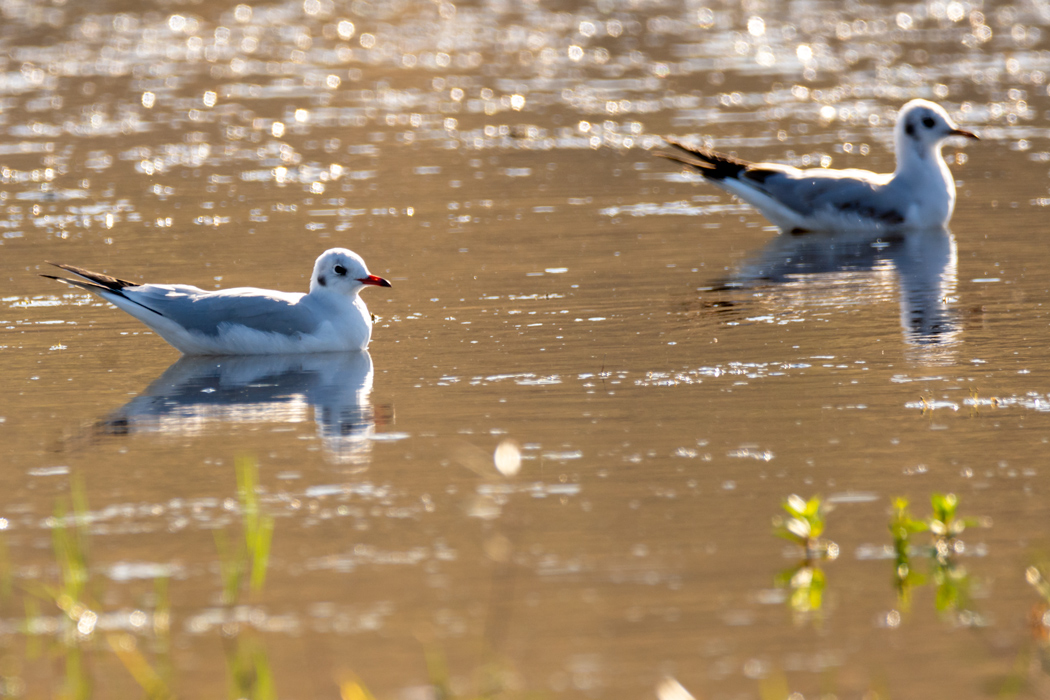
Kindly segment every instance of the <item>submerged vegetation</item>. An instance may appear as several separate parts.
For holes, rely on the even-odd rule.
[[[108,611],[103,579],[92,573],[89,530],[91,517],[81,479],[72,478],[69,498],[59,498],[48,523],[51,533],[51,550],[58,581],[48,582],[16,577],[4,541],[0,538],[0,590],[5,609],[16,609],[20,593],[25,622],[19,627],[27,642],[25,656],[6,654],[0,695],[21,695],[30,691],[23,677],[26,668],[42,657],[61,659],[64,669],[52,697],[74,700],[91,699],[108,654],[112,654],[144,696],[152,700],[174,698],[170,637],[171,617],[168,577],[159,575],[154,581],[151,610]],[[265,700],[278,697],[262,641],[241,631],[234,609],[245,594],[258,594],[264,586],[274,526],[273,517],[263,512],[259,502],[257,465],[252,459],[242,458],[236,462],[238,504],[242,534],[233,545],[224,531],[216,531],[223,602],[229,623],[222,626],[229,681],[229,697]],[[105,687],[110,692],[117,681],[107,674]],[[10,662],[18,659],[21,667]]]

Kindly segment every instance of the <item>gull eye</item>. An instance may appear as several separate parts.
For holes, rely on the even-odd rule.
[[[935,124],[934,118],[928,116],[923,119],[923,126],[928,129],[932,129]]]
[[[334,272],[338,275],[345,275],[346,273],[346,269],[344,266],[340,265],[336,265],[334,268]]]

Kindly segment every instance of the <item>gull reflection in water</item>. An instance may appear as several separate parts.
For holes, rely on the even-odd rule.
[[[341,463],[364,464],[368,462],[376,419],[369,397],[373,381],[373,363],[367,351],[352,353],[218,357],[183,357],[167,369],[141,394],[103,420],[99,427],[108,434],[143,432],[176,435],[201,434],[210,424],[297,423],[309,421],[311,412],[327,456]]]
[[[883,293],[875,290],[874,299],[899,295],[901,325],[906,342],[919,346],[947,346],[958,342],[961,328],[957,313],[951,306],[957,286],[957,253],[955,239],[948,229],[939,228],[878,235],[844,232],[828,234],[779,235],[728,279],[707,289],[711,291],[753,290],[782,285],[802,285],[801,293],[809,302],[818,293],[822,303],[834,302],[837,295],[842,295],[841,304],[857,304],[857,291],[871,293],[872,278],[883,286]],[[833,287],[813,286],[818,275],[830,278]],[[736,302],[715,304],[723,309],[736,307]],[[896,281],[896,290],[891,289],[893,277]]]

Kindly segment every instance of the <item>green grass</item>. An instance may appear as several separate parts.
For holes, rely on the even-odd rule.
[[[0,538],[0,603],[9,604],[21,594],[25,618],[22,628],[26,640],[25,659],[31,661],[49,656],[59,658],[64,671],[54,682],[50,696],[64,700],[90,700],[95,688],[92,672],[109,658],[118,660],[147,700],[168,700],[174,697],[169,635],[171,617],[167,577],[158,577],[154,583],[153,633],[155,650],[147,656],[138,635],[124,631],[100,631],[96,627],[102,613],[102,581],[91,577],[89,531],[90,513],[82,481],[73,477],[69,497],[58,499],[48,523],[51,531],[51,551],[58,574],[54,581],[25,581],[16,585],[5,539]],[[232,538],[222,531],[215,533],[220,565],[222,600],[227,607],[236,606],[245,595],[258,596],[264,589],[274,531],[274,519],[263,511],[259,497],[258,468],[253,459],[243,458],[235,462],[241,533]],[[229,678],[229,698],[271,700],[278,696],[264,645],[255,636],[238,632],[223,639]],[[56,636],[41,622],[58,610],[65,622]],[[5,665],[4,677],[0,678],[0,695],[9,680],[18,678],[17,667],[12,675]],[[29,697],[41,697],[32,691]]]

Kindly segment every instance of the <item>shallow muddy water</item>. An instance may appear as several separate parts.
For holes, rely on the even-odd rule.
[[[0,694],[35,697],[229,696],[426,698],[440,697],[755,698],[1050,696],[1047,633],[1050,565],[1050,362],[1046,353],[1050,250],[1044,241],[1050,160],[1048,10],[1038,3],[600,2],[154,3],[143,7],[9,0],[0,4],[0,431],[4,454],[0,475]],[[779,235],[758,213],[654,155],[667,133],[751,158],[890,171],[895,110],[913,96],[936,100],[983,140],[944,147],[960,193],[951,229],[893,237]],[[137,321],[92,296],[37,276],[62,261],[134,280],[305,291],[316,255],[336,245],[353,249],[394,286],[363,294],[377,321],[367,355],[185,360]],[[968,527],[932,557],[929,532],[913,533],[908,567],[900,568],[889,527],[894,498],[905,497],[916,520],[928,517],[933,493],[954,493]],[[796,571],[803,550],[775,534],[773,520],[790,494],[824,499],[825,532],[838,554]],[[243,540],[252,542],[266,580],[230,582]]]

